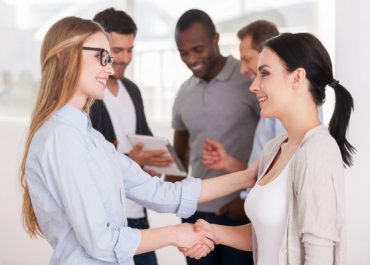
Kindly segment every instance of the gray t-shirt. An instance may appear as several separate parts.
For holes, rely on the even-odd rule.
[[[189,137],[191,175],[204,179],[226,174],[222,171],[212,170],[205,167],[202,163],[202,147],[206,138],[210,138],[221,142],[224,146],[227,152],[238,159],[248,161],[252,146],[254,133],[259,119],[259,113],[260,109],[255,95],[249,91],[250,84],[250,80],[239,72],[239,61],[231,56],[229,56],[225,65],[221,71],[215,78],[208,82],[200,79],[193,76],[186,80],[180,88],[174,103],[172,126],[177,131],[189,131]],[[216,212],[224,205],[238,196],[238,192],[214,201],[199,205],[198,210],[205,212]]]

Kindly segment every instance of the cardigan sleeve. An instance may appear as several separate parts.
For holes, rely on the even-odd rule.
[[[319,141],[304,149],[304,152],[297,154],[294,170],[294,179],[293,185],[296,201],[297,210],[298,230],[299,236],[305,249],[305,265],[322,264],[333,264],[334,246],[340,239],[340,231],[342,223],[342,214],[343,202],[342,198],[343,192],[343,166],[339,150],[334,140],[325,138],[326,142]]]
[[[326,240],[322,241],[329,245],[316,245],[306,242],[304,242],[305,256],[305,260],[304,265],[332,265],[334,257],[333,256],[333,245],[330,241]]]

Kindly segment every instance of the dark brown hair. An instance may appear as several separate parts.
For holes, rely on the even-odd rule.
[[[267,40],[275,36],[279,35],[279,32],[276,26],[276,25],[271,22],[264,20],[257,20],[247,25],[240,30],[238,31],[237,35],[240,40],[244,40],[243,39],[248,36],[251,36],[252,40],[252,47],[259,52],[261,52]]]

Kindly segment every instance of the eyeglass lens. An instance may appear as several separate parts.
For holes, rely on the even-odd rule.
[[[108,65],[106,64],[111,64],[113,63],[113,59],[109,54],[107,50],[102,50],[101,59],[101,64],[104,66]]]

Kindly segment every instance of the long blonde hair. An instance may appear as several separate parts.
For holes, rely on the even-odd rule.
[[[80,78],[82,53],[82,45],[88,37],[95,33],[104,31],[96,22],[75,17],[67,17],[58,21],[50,28],[45,37],[42,44],[40,57],[41,61],[41,79],[37,97],[31,118],[31,122],[28,133],[23,157],[20,170],[21,170],[20,180],[23,191],[22,219],[25,230],[31,237],[34,236],[42,235],[32,204],[26,179],[26,163],[29,150],[32,139],[37,130],[48,120],[55,111],[59,109],[67,103],[76,91],[77,85]],[[92,102],[89,99],[84,108],[87,112]]]

